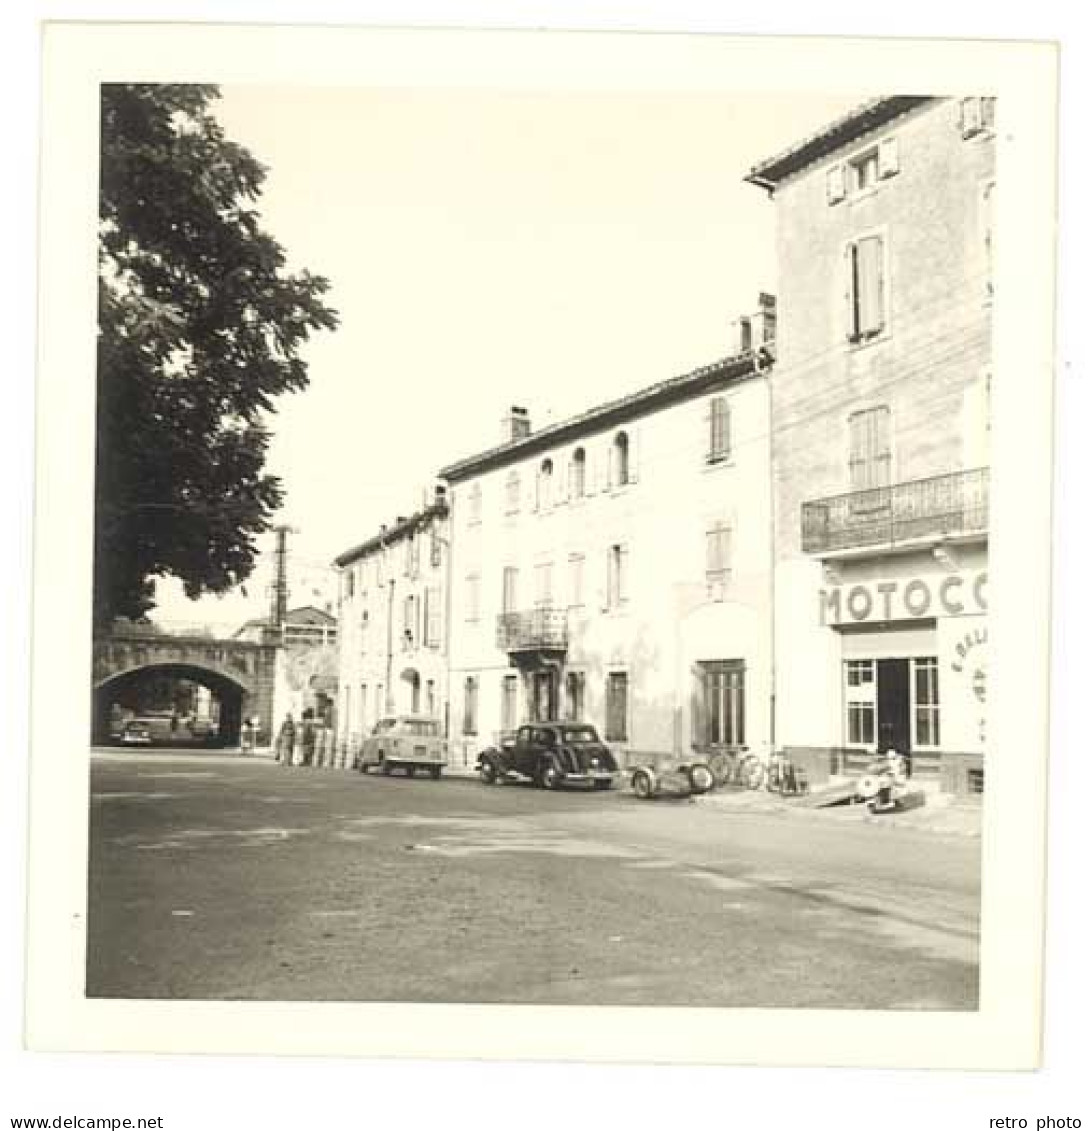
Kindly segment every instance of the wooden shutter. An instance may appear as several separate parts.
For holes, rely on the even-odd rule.
[[[884,325],[883,313],[884,291],[883,268],[883,240],[877,236],[869,236],[858,241],[856,258],[857,268],[856,274],[858,297],[858,329],[861,334],[872,334],[880,332]]]
[[[628,576],[629,564],[629,551],[627,546],[620,547],[619,562],[618,598],[620,603],[627,601],[629,596],[629,580]]]
[[[637,429],[633,429],[627,433],[628,439],[628,483],[635,483],[638,481],[639,471],[639,433]]]
[[[826,179],[827,201],[829,205],[833,205],[843,200],[846,194],[846,185],[845,166],[840,163],[831,167],[827,170]]]
[[[886,178],[897,174],[899,170],[898,143],[897,138],[891,137],[882,140],[879,145],[878,156],[878,169],[880,178]]]
[[[856,340],[861,332],[858,314],[858,288],[857,247],[855,243],[850,243],[845,247],[843,272],[844,302],[844,320],[846,337],[851,341]]]

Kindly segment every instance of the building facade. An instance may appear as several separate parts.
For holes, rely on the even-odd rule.
[[[340,576],[338,742],[349,756],[379,718],[393,714],[424,714],[445,723],[447,716],[447,610],[450,545],[448,506],[443,488],[438,488],[432,503],[410,516],[400,516],[395,523],[335,559]]]
[[[451,757],[457,764],[472,766],[479,751],[525,721],[558,718],[591,722],[627,763],[700,749],[767,749],[770,739],[770,499],[767,370],[773,354],[773,300],[765,296],[756,316],[740,321],[736,352],[729,358],[534,432],[525,409],[513,408],[504,421],[501,445],[444,468],[452,515],[450,698]]]
[[[774,500],[774,671],[777,745],[810,767],[812,778],[860,769],[879,750],[904,752],[917,779],[960,791],[982,787],[987,685],[988,396],[991,357],[992,203],[995,187],[994,102],[984,98],[878,98],[752,170],[748,180],[772,194],[776,210],[780,307],[776,369],[770,381]]]

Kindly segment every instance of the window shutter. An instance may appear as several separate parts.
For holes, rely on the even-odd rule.
[[[850,341],[854,341],[859,335],[859,320],[857,314],[858,296],[857,249],[856,244],[850,243],[845,247],[844,262],[844,312],[845,334]]]
[[[721,423],[722,441],[722,454],[724,459],[730,459],[732,450],[732,417],[730,404],[725,397],[722,402],[722,418]]]
[[[877,333],[883,328],[882,239],[872,236],[861,239],[857,245],[857,270],[856,275],[858,291],[859,331],[866,334]]]
[[[828,168],[826,177],[827,199],[829,205],[834,205],[841,201],[846,196],[846,186],[845,167],[842,163]]]
[[[623,546],[620,553],[619,562],[618,595],[619,602],[623,603],[628,600],[629,592],[628,594],[629,582],[628,576],[629,562],[629,552],[628,547]]]
[[[897,138],[891,137],[880,141],[878,154],[879,174],[880,178],[885,178],[895,175],[899,170],[898,147]]]
[[[613,487],[613,472],[614,452],[613,443],[611,439],[599,452],[600,472],[598,479],[601,490],[608,491]]]
[[[627,433],[628,437],[628,483],[637,483],[639,474],[639,434],[638,430],[634,429]]]

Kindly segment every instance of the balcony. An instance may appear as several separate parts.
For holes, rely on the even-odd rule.
[[[567,650],[568,636],[566,611],[550,606],[541,606],[530,610],[502,613],[497,618],[497,646],[512,655],[527,653],[539,654],[563,652]]]
[[[891,547],[901,544],[986,535],[988,528],[988,467],[901,483],[890,486],[859,491],[807,502],[802,505],[802,550],[808,553],[827,554],[856,549]]]

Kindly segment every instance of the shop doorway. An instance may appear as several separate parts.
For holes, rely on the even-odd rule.
[[[879,752],[885,752],[892,749],[908,757],[911,752],[911,726],[910,663],[908,659],[883,659],[877,661],[877,740]]]

